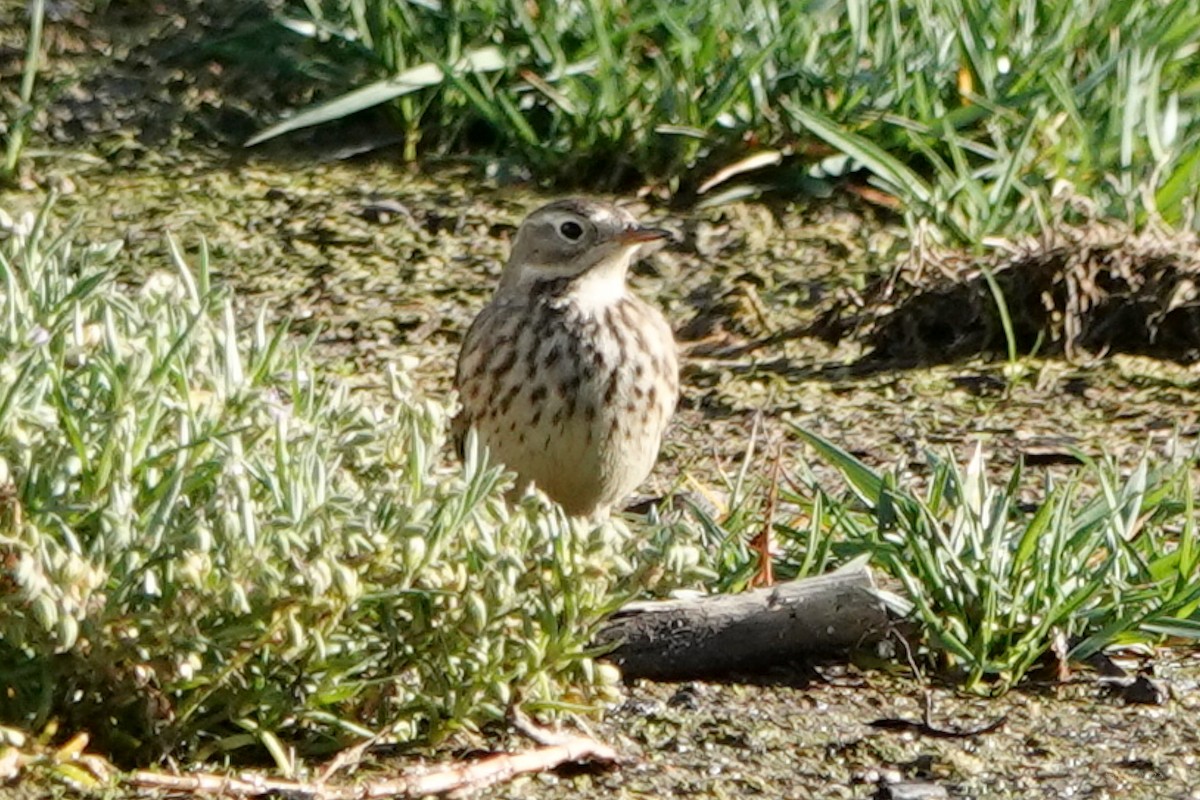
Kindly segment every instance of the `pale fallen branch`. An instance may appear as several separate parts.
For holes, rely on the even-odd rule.
[[[695,598],[633,603],[624,607],[606,622],[596,637],[596,644],[613,648],[606,658],[619,665],[626,678],[642,677],[661,680],[686,680],[742,672],[757,672],[804,658],[826,658],[849,651],[855,647],[883,637],[888,623],[887,611],[876,593],[872,574],[864,564],[854,564],[830,574],[797,580],[733,595],[708,595]]]
[[[274,778],[248,773],[231,776],[212,773],[173,774],[150,771],[137,771],[126,780],[138,788],[232,797],[250,797],[275,794],[306,800],[371,800],[375,798],[410,798],[478,790],[509,780],[518,775],[546,771],[567,763],[585,762],[616,763],[619,755],[610,746],[586,736],[573,736],[560,743],[518,753],[502,753],[472,761],[454,763],[427,773],[364,781],[354,786]]]

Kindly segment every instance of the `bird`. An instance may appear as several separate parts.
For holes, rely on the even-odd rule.
[[[573,197],[549,203],[532,212],[519,227],[492,298],[473,320],[462,343],[454,380],[461,406],[452,426],[461,449],[467,431],[473,427],[492,457],[518,476],[518,492],[534,485],[571,516],[602,520],[649,476],[679,398],[679,371],[676,341],[664,314],[629,291],[626,273],[642,245],[672,238],[671,231],[641,225],[631,213],[613,204]]]

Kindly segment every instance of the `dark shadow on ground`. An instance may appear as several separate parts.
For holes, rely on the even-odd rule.
[[[844,297],[825,311],[810,331],[833,344],[850,337],[864,346],[866,354],[856,366],[866,371],[953,363],[982,355],[1007,356],[1010,344],[1016,354],[1063,355],[1129,353],[1189,364],[1200,359],[1200,252],[1195,235],[1149,231],[1139,233],[1095,222],[1077,226],[1065,224],[1018,245],[1016,253],[971,260],[960,252],[911,257],[890,274],[879,277],[858,297]],[[996,299],[997,290],[1003,297],[1003,307]]]
[[[344,92],[368,73],[370,54],[350,43],[326,42],[321,45],[284,27],[277,21],[278,0],[169,0],[163,3],[113,3],[94,11],[88,3],[58,3],[47,16],[44,41],[45,65],[38,93],[46,108],[39,120],[45,140],[56,147],[93,149],[112,164],[134,164],[149,154],[198,146],[222,152],[235,164],[251,152],[285,161],[310,162],[315,159],[340,156],[396,140],[395,129],[378,113],[362,113],[340,125],[318,127],[248,152],[242,146],[248,138],[289,111]],[[0,75],[19,74],[21,54],[16,46],[0,51]],[[24,36],[23,19],[3,26],[6,40],[18,41]]]

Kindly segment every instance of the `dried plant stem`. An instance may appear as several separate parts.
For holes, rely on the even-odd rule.
[[[372,780],[353,785],[271,778],[250,773],[232,776],[213,773],[173,774],[144,770],[133,773],[128,780],[134,787],[197,794],[242,797],[252,797],[275,794],[311,800],[367,800],[371,798],[402,798],[441,795],[485,788],[510,780],[518,775],[545,771],[566,763],[591,762],[614,764],[619,760],[617,752],[611,747],[590,737],[575,735],[555,744],[517,753],[501,753],[477,760],[449,764],[431,772]]]

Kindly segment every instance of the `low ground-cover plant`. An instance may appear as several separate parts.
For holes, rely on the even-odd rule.
[[[332,60],[369,59],[379,80],[318,108],[306,109],[254,139],[336,118],[379,103],[393,102],[410,154],[448,153],[509,162],[545,177],[611,187],[638,178],[656,178],[695,188],[718,169],[758,153],[752,184],[735,189],[739,197],[771,186],[815,190],[827,176],[864,169],[875,183],[973,244],[990,232],[1036,229],[1055,183],[1067,182],[1107,214],[1137,222],[1156,210],[1170,223],[1185,222],[1200,175],[1200,117],[1188,111],[1198,91],[1195,44],[1200,35],[1200,0],[1114,4],[1099,0],[973,4],[959,0],[807,3],[632,0],[535,5],[507,1],[398,3],[387,0],[308,0],[292,3],[281,20],[292,29],[331,43]]]
[[[1067,657],[1081,659],[1111,645],[1159,641],[1165,636],[1200,638],[1200,552],[1193,499],[1194,464],[1152,466],[1146,456],[1125,476],[1111,461],[1088,461],[1079,474],[1063,482],[1049,479],[1033,510],[1021,507],[1022,471],[1019,464],[1003,485],[992,484],[980,448],[965,467],[934,457],[923,495],[905,489],[899,476],[875,471],[827,440],[798,428],[798,433],[844,478],[852,493],[845,501],[827,496],[812,476],[806,483],[824,507],[815,509],[846,555],[869,553],[873,562],[901,581],[907,598],[896,609],[910,614],[923,626],[931,649],[943,655],[969,688],[1005,689],[1015,684],[1045,655],[1057,638],[1068,645]]]
[[[383,730],[400,741],[431,740],[502,717],[516,700],[529,709],[590,706],[606,695],[611,675],[596,667],[587,646],[593,625],[629,591],[642,588],[645,563],[661,577],[686,573],[696,563],[686,544],[654,533],[631,540],[619,525],[585,528],[534,502],[510,512],[501,497],[506,479],[471,445],[465,470],[440,468],[446,408],[418,396],[398,372],[388,402],[353,396],[320,372],[309,352],[260,320],[246,331],[236,325],[228,293],[212,285],[203,248],[193,271],[173,242],[162,269],[137,286],[122,283],[118,246],[80,246],[44,212],[18,220],[1,219],[8,239],[0,243],[0,718],[35,731],[54,721],[64,730],[90,729],[112,753],[139,760],[170,751],[200,757],[265,746],[280,762]]]

